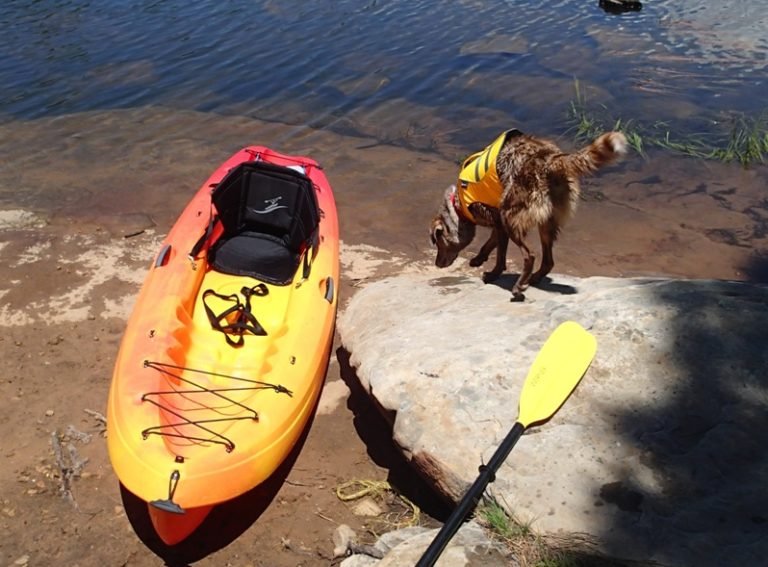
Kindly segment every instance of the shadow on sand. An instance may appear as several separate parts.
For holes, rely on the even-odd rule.
[[[392,427],[395,415],[378,406],[364,389],[354,369],[350,364],[350,354],[341,346],[335,353],[339,362],[341,378],[350,389],[350,394],[347,404],[353,415],[353,424],[360,438],[366,446],[368,454],[375,464],[388,470],[387,480],[393,488],[420,508],[422,512],[441,522],[446,520],[452,509],[449,503],[441,499],[428,483],[414,469],[403,455],[401,450],[393,439]]]

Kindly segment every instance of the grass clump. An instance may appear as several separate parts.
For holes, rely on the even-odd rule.
[[[607,109],[604,105],[600,105],[603,110],[599,113],[588,110],[586,95],[581,90],[578,80],[575,80],[575,99],[571,101],[569,112],[570,131],[575,131],[573,135],[579,142],[590,141],[608,131],[619,131],[625,134],[628,144],[639,154],[645,156],[643,136],[633,120],[617,119],[611,123],[611,127],[607,127],[605,117]]]
[[[494,500],[488,500],[479,508],[479,515],[484,524],[494,533],[503,539],[524,538],[530,537],[533,533],[529,523],[523,523],[510,517],[504,509]]]
[[[599,552],[592,538],[588,534],[545,535],[536,533],[529,522],[523,522],[508,513],[495,499],[487,498],[477,508],[476,519],[497,538],[504,542],[520,567],[652,567],[658,565],[653,562],[628,561],[609,557]]]
[[[581,90],[578,80],[575,80],[575,98],[571,101],[568,113],[569,132],[580,142],[590,141],[607,131],[614,130],[623,132],[627,138],[628,143],[636,152],[645,157],[646,148],[654,147],[695,158],[725,162],[737,162],[744,166],[765,162],[768,155],[768,112],[764,112],[755,118],[739,115],[730,119],[731,125],[730,132],[726,135],[714,133],[673,134],[666,122],[657,122],[651,125],[644,125],[632,119],[610,119],[606,106],[600,105],[596,110],[589,107],[586,96]]]
[[[736,119],[728,141],[725,147],[716,149],[713,153],[713,158],[725,161],[737,161],[743,164],[759,162],[764,163],[768,148],[768,133],[766,115],[765,111],[761,116],[754,120],[741,117]]]

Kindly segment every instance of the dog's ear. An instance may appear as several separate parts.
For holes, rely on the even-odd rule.
[[[442,219],[438,217],[433,219],[430,230],[430,239],[432,244],[436,246],[438,239],[442,238],[445,228]]]
[[[457,190],[456,185],[450,185],[444,190],[444,194],[443,196],[445,205],[453,206],[456,198],[456,192]]]
[[[452,223],[451,227],[443,226],[444,229],[448,228],[452,229],[458,225],[459,220],[455,202],[457,197],[456,194],[457,190],[456,185],[449,185],[444,192],[444,197],[441,212],[445,221]]]

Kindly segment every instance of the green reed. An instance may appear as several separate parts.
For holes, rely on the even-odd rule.
[[[478,509],[479,516],[492,531],[503,539],[509,539],[521,537],[524,538],[534,535],[530,522],[522,522],[508,514],[504,508],[495,499],[486,499]]]
[[[624,132],[630,146],[644,157],[646,148],[654,147],[700,159],[713,160],[724,162],[737,162],[745,166],[757,163],[764,163],[768,154],[768,110],[755,117],[737,115],[730,119],[731,125],[730,132],[726,135],[696,133],[688,134],[673,133],[666,122],[658,122],[648,125],[632,119],[620,118],[613,120],[604,104],[592,109],[589,104],[576,79],[575,84],[575,99],[571,101],[568,116],[569,127],[567,132],[572,132],[575,139],[581,142],[591,140],[603,133],[612,130]]]
[[[713,158],[725,161],[738,161],[745,165],[757,162],[763,163],[768,152],[768,131],[766,127],[766,111],[755,120],[740,117],[736,120],[725,148],[716,148],[713,153]]]
[[[599,552],[595,541],[588,534],[580,533],[539,534],[534,529],[531,522],[525,522],[507,512],[495,498],[483,498],[476,511],[476,519],[489,530],[496,540],[501,541],[515,558],[516,564],[522,567],[629,567],[627,562],[607,556]],[[633,562],[632,567],[661,567],[650,562]]]

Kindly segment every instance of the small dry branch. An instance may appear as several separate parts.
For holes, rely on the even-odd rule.
[[[88,462],[88,458],[82,458],[78,455],[77,450],[73,443],[68,441],[64,444],[57,429],[52,432],[51,442],[55,460],[57,466],[59,471],[59,491],[61,495],[72,503],[76,509],[79,508],[72,492],[72,485],[73,479],[78,478],[81,474],[83,469]]]
[[[105,416],[99,412],[98,412],[94,410],[87,409],[82,410],[87,414],[91,416],[105,426],[106,426],[107,422],[107,420]]]
[[[87,414],[95,419],[99,424],[99,432],[102,436],[106,435],[107,424],[107,420],[105,416],[101,413],[97,411],[89,409],[82,410]]]

